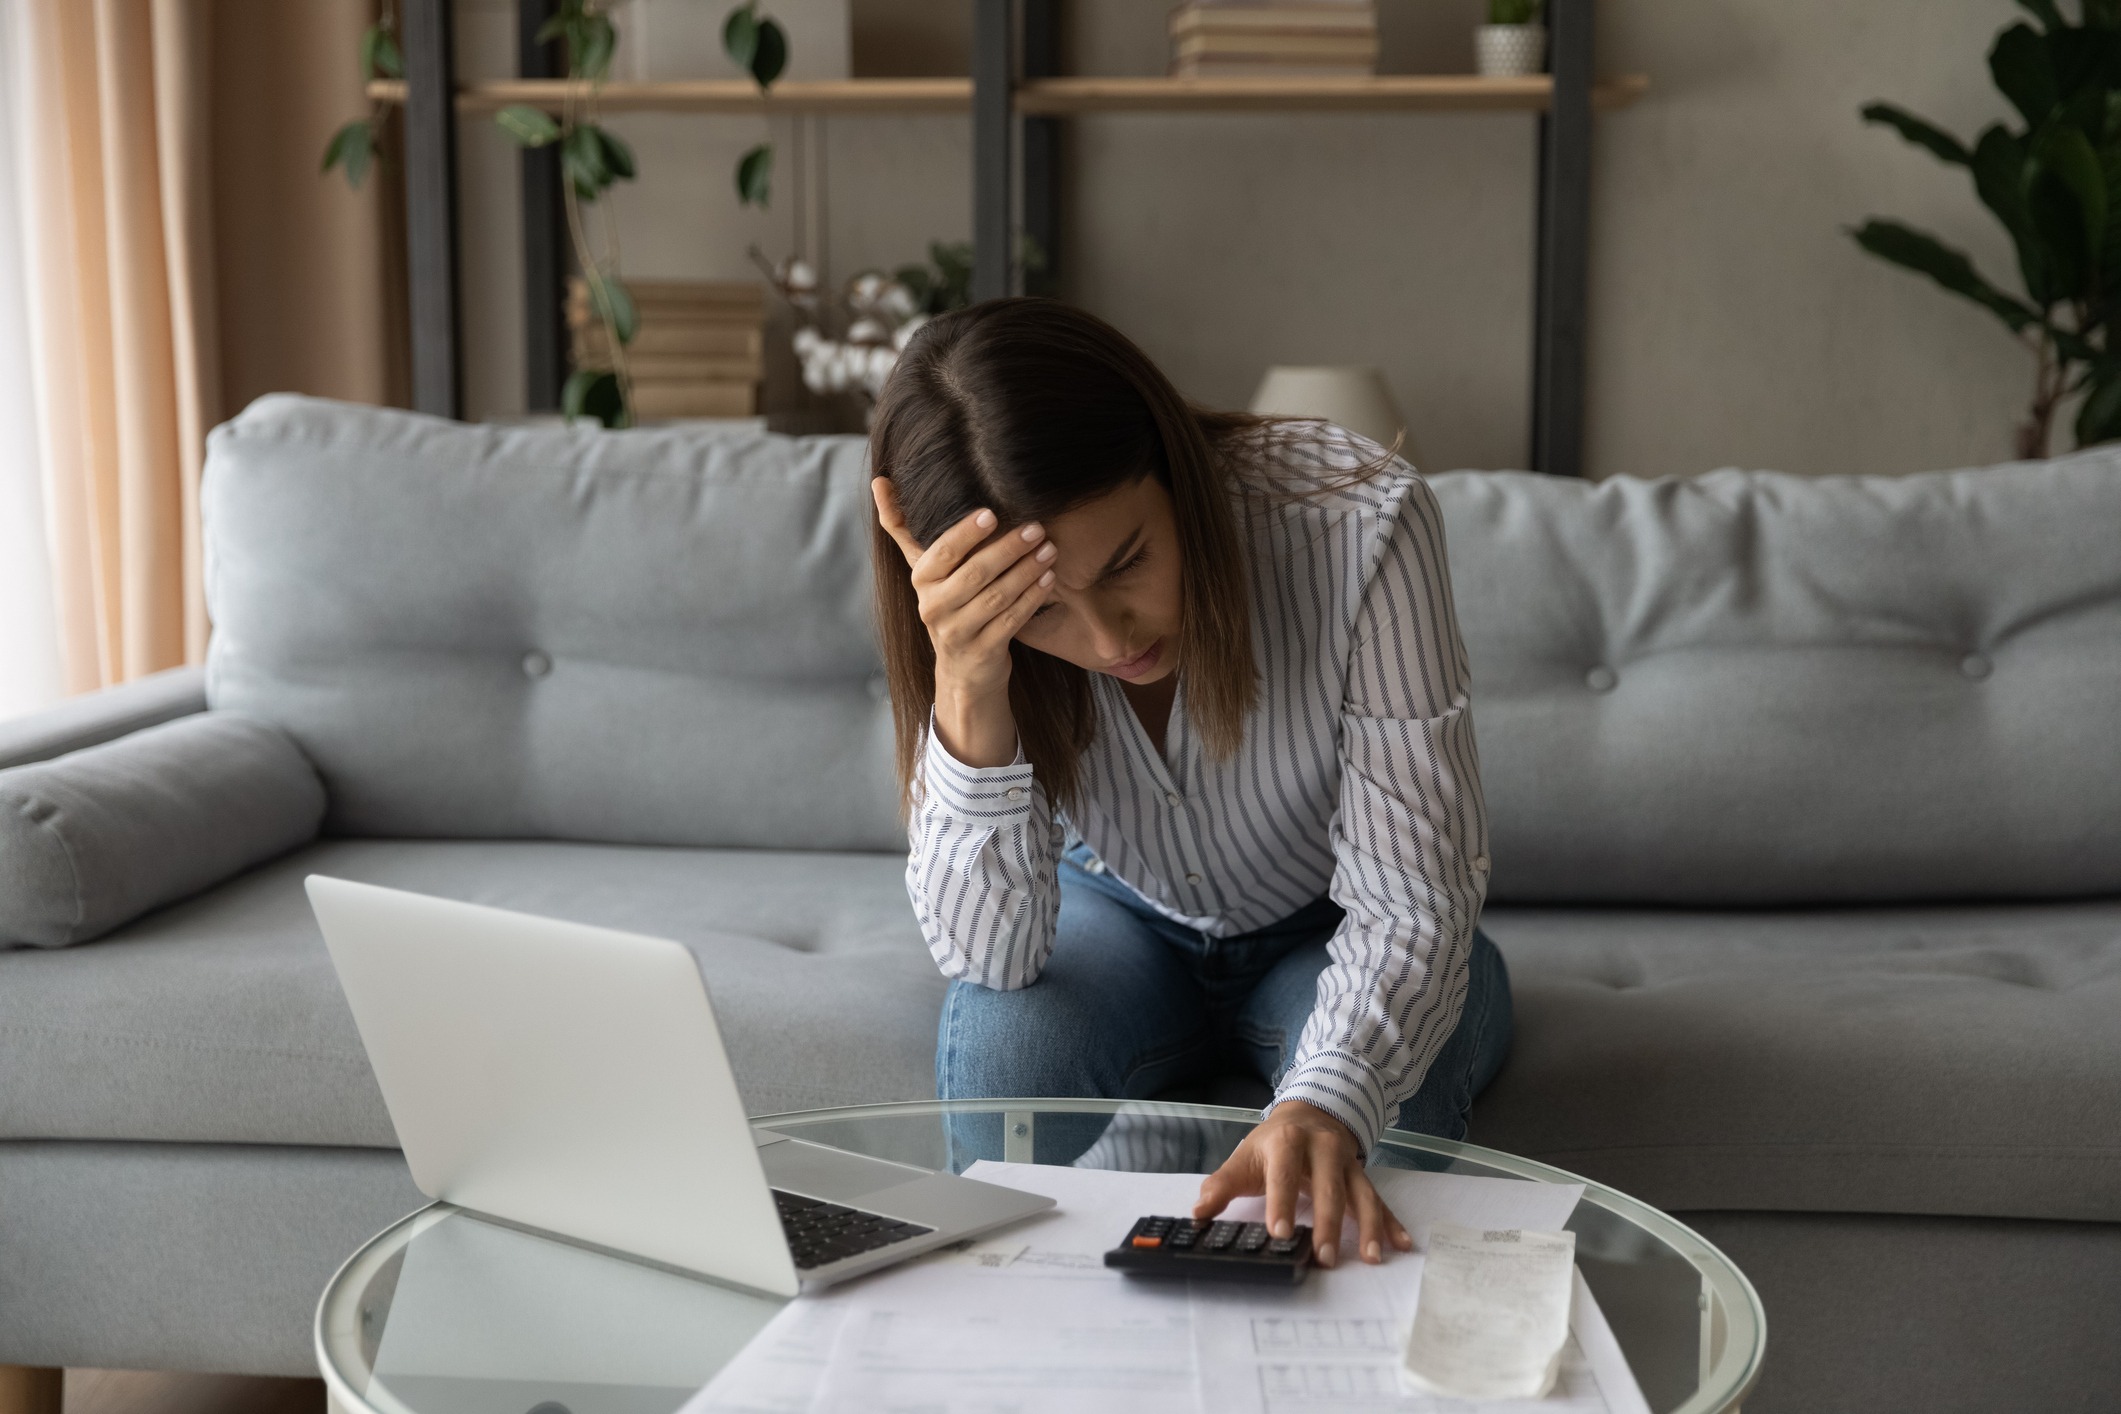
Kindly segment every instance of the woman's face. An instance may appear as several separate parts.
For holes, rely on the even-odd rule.
[[[1170,494],[1153,476],[1146,477],[1042,523],[1057,553],[1052,567],[1057,575],[1048,601],[1016,636],[1028,646],[1094,672],[1107,673],[1135,686],[1161,681],[1177,669],[1182,598],[1179,549]]]

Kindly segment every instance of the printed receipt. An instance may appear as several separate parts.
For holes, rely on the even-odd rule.
[[[1544,1398],[1553,1387],[1568,1337],[1574,1272],[1575,1233],[1475,1228],[1436,1223],[1430,1231],[1413,1323],[1404,1351],[1401,1380],[1409,1389],[1442,1396],[1478,1400]]]

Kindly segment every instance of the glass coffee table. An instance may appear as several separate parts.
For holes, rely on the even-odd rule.
[[[327,1286],[315,1317],[315,1350],[335,1414],[671,1414],[726,1364],[784,1303],[434,1205],[393,1224],[352,1256]],[[1586,1185],[1569,1227],[1577,1236],[1577,1261],[1655,1414],[1705,1414],[1737,1410],[1759,1374],[1765,1343],[1764,1313],[1748,1278],[1713,1245],[1657,1209],[1558,1169],[1475,1146],[1393,1130],[1378,1147],[1371,1165]],[[940,1169],[982,1158],[1030,1162],[1108,1124],[1127,1142],[1099,1144],[1084,1159],[1095,1166],[1200,1173],[1215,1168],[1258,1121],[1255,1111],[1185,1103],[1045,1100],[900,1103],[760,1117],[757,1127],[882,1158]]]

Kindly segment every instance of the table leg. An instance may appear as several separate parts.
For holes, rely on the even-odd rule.
[[[63,1370],[54,1368],[0,1365],[0,1414],[62,1414]]]

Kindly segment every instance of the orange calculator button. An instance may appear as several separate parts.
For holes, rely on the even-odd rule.
[[[1154,1236],[1136,1235],[1132,1240],[1131,1245],[1135,1248],[1160,1248],[1163,1244],[1163,1238]]]

